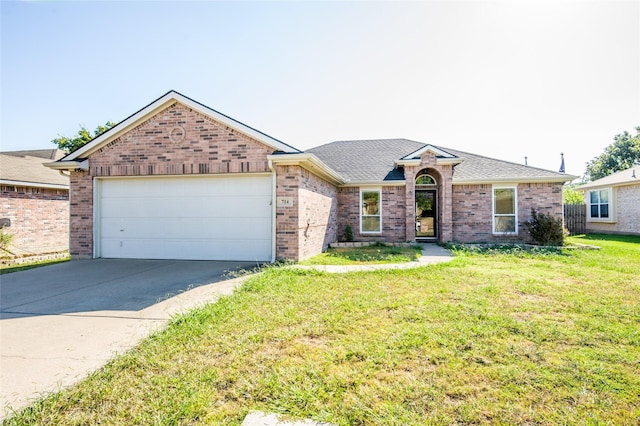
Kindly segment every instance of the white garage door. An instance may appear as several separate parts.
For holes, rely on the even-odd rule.
[[[96,241],[100,243],[95,255],[105,258],[226,260],[271,261],[272,242],[271,177],[267,175],[249,176],[133,178],[101,179],[97,181],[98,208]]]

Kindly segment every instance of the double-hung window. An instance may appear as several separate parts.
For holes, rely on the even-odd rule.
[[[360,193],[360,233],[381,233],[381,191],[378,189],[363,189]]]
[[[517,234],[518,225],[517,220],[517,187],[493,187],[493,234]]]
[[[610,220],[610,189],[601,189],[589,191],[589,218],[599,220]]]

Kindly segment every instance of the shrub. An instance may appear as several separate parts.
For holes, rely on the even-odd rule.
[[[530,221],[526,222],[525,224],[533,240],[536,244],[548,246],[559,246],[563,245],[567,232],[564,228],[562,218],[556,218],[548,214],[536,212],[536,210],[532,208],[531,215],[532,217]]]
[[[9,234],[4,231],[4,229],[0,228],[0,249],[5,250],[7,250],[11,242],[12,241],[13,235]]]
[[[351,242],[354,240],[352,227],[348,224],[347,224],[345,228],[344,237],[346,242]]]

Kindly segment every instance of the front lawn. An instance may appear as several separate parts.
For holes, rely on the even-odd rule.
[[[131,352],[121,356],[77,386],[40,401],[6,423],[21,424],[239,424],[252,409],[279,413],[296,418],[310,418],[342,425],[423,424],[638,424],[640,409],[640,237],[572,237],[573,241],[602,246],[602,250],[567,250],[537,254],[459,251],[453,262],[415,269],[335,274],[276,267],[250,279],[241,290],[219,302],[175,319],[168,329],[149,338]]]
[[[325,252],[303,261],[299,264],[306,265],[351,265],[374,264],[383,264],[402,263],[416,261],[421,255],[421,246],[417,245],[406,247],[393,246],[381,244],[376,244],[371,246],[357,247],[352,248],[344,247],[330,248]]]

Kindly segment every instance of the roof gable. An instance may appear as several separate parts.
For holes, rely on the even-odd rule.
[[[425,153],[430,152],[438,158],[456,158],[456,156],[442,149],[429,144],[428,144],[423,147],[401,158],[401,160],[405,160],[418,159],[422,157]]]
[[[130,130],[177,102],[224,125],[234,129],[278,151],[288,153],[300,153],[301,151],[289,145],[200,103],[172,90],[117,124],[85,145],[63,158],[60,162],[70,162],[85,158]]]

